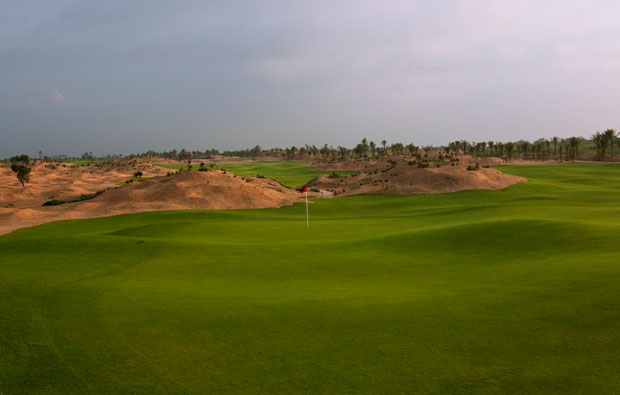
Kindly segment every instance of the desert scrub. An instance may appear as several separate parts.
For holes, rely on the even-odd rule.
[[[41,205],[43,206],[54,206],[63,204],[67,203],[67,202],[63,200],[51,199],[53,200],[46,201],[46,202]]]

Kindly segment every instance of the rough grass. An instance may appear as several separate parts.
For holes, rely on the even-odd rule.
[[[223,163],[218,163],[217,167],[241,176],[253,176],[261,175],[265,177],[276,179],[288,187],[300,187],[307,183],[317,176],[330,174],[332,172],[325,172],[315,171],[315,168],[310,163],[306,162],[274,161],[253,161],[255,162]],[[187,169],[187,164],[183,165],[157,165],[169,169]],[[348,175],[356,173],[355,171],[338,171],[338,175]],[[192,170],[198,170],[198,164],[192,164]]]
[[[137,182],[141,182],[149,179],[153,177],[147,177],[141,176],[143,177],[133,177],[128,181],[122,181],[116,184],[118,186],[123,186],[129,183]]]
[[[158,212],[48,224],[0,236],[0,393],[580,393],[620,393],[620,253],[617,246],[620,239],[620,166],[613,164],[567,164],[548,166],[501,167],[505,171],[530,179],[502,191],[468,191],[444,195],[362,196],[314,201],[310,208],[311,228],[306,230],[304,205],[262,210]]]
[[[88,166],[98,161],[94,160],[76,159],[69,159],[67,160],[61,160],[64,162],[73,164],[73,166],[78,167],[84,166]]]

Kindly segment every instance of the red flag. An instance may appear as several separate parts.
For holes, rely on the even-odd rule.
[[[301,189],[298,190],[299,193],[302,193],[307,192],[307,188],[305,184]]]

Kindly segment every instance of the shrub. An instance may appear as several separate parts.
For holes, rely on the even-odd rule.
[[[41,206],[54,206],[64,204],[68,202],[62,200],[52,199],[54,200],[50,200],[42,204],[44,205]]]
[[[328,176],[328,178],[340,178],[340,175],[339,174],[335,172],[331,172]]]
[[[257,177],[255,178],[263,179],[266,177],[264,176],[259,174],[255,176]]]
[[[467,171],[475,171],[479,170],[479,164],[476,162],[475,166],[470,165],[467,167]]]
[[[317,188],[311,188],[310,190],[313,192],[319,192],[321,191]]]

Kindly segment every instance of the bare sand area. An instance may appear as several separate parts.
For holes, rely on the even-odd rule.
[[[34,169],[31,181],[23,189],[10,170],[0,168],[0,235],[16,229],[64,219],[89,218],[148,211],[191,209],[231,209],[279,207],[292,204],[304,197],[295,191],[284,187],[275,180],[250,177],[242,177],[220,171],[197,172],[183,172],[167,176],[168,170],[155,167],[142,169],[144,177],[153,177],[139,182],[133,182],[119,187],[117,183],[125,181],[133,176],[135,168],[127,172],[88,170],[90,166],[78,168]],[[70,201],[89,194],[85,200],[51,206],[42,206],[45,202],[53,199]]]
[[[528,181],[524,178],[510,175],[486,166],[495,166],[505,163],[501,159],[493,158],[475,159],[468,157],[463,157],[457,162],[429,162],[429,167],[425,168],[418,167],[417,162],[400,158],[392,162],[383,161],[369,162],[350,162],[322,165],[320,169],[326,171],[335,170],[359,170],[357,175],[343,177],[327,176],[320,176],[310,182],[309,186],[326,191],[324,197],[335,196],[344,196],[361,194],[433,194],[454,192],[472,189],[499,190],[523,181]],[[467,170],[468,166],[474,167],[478,164],[477,170]]]
[[[58,220],[98,217],[149,211],[192,209],[243,209],[281,207],[303,200],[303,195],[281,185],[278,181],[266,178],[243,177],[219,170],[180,172],[152,165],[163,161],[156,159],[105,161],[88,166],[76,167],[65,165],[36,164],[33,169],[30,182],[23,188],[9,169],[0,168],[0,235],[16,229]],[[359,172],[356,176],[338,177],[320,176],[309,183],[311,198],[351,195],[365,193],[398,194],[425,194],[454,192],[469,189],[501,189],[525,180],[484,166],[503,164],[501,160],[495,158],[475,159],[463,157],[456,163],[446,161],[429,164],[433,167],[423,168],[411,164],[410,157],[395,160],[357,161],[317,164],[320,170],[354,170]],[[118,186],[133,177],[139,170],[144,180]],[[42,206],[51,200],[69,201],[61,205]],[[469,171],[465,168],[478,162],[479,170]],[[182,162],[168,160],[164,163],[177,164]]]

